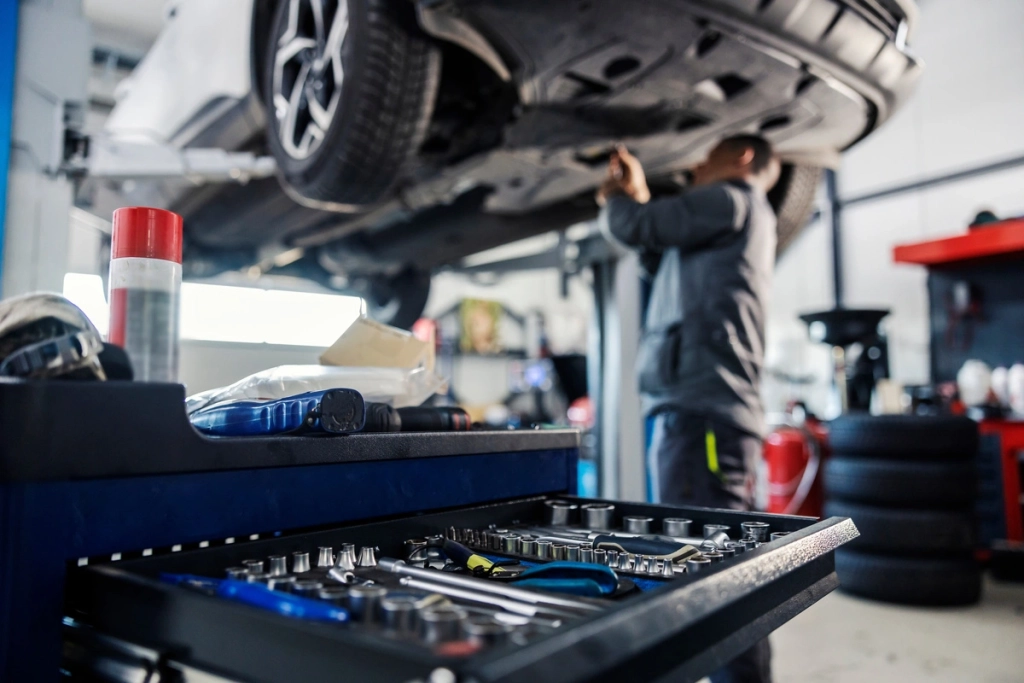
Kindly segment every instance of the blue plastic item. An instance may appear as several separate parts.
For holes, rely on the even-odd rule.
[[[220,436],[255,436],[279,434],[298,431],[321,432],[340,434],[359,432],[365,427],[366,411],[361,394],[351,389],[332,389],[324,391],[309,392],[286,398],[268,401],[242,401],[216,405],[193,412],[189,418],[195,428],[206,434]]]
[[[350,619],[347,610],[319,601],[274,591],[262,584],[229,579],[218,579],[186,574],[162,574],[160,579],[172,584],[189,586],[214,592],[217,596],[271,611],[281,615],[305,620],[344,623]]]
[[[542,590],[591,597],[601,597],[613,594],[618,588],[618,578],[611,568],[599,564],[563,561],[556,561],[530,568],[518,575],[511,583],[519,587],[530,587]]]

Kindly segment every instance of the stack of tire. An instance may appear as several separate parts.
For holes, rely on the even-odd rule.
[[[829,445],[832,455],[824,467],[825,516],[851,517],[862,535],[836,552],[836,568],[842,590],[852,594],[893,603],[940,606],[963,605],[978,602],[981,592],[981,570],[973,557],[976,535],[973,511],[976,488],[975,462],[978,449],[978,425],[966,418],[952,417],[847,415],[834,420],[829,427]]]

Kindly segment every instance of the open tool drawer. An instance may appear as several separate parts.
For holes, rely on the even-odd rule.
[[[539,496],[500,503],[366,523],[80,568],[69,577],[67,600],[68,630],[65,651],[78,654],[67,665],[72,672],[88,658],[81,654],[100,641],[147,670],[160,670],[164,680],[191,667],[229,680],[260,681],[330,680],[405,681],[593,681],[699,680],[838,587],[832,551],[858,535],[850,519],[836,518],[819,521],[807,518],[617,502],[610,528],[622,529],[622,516],[649,516],[657,533],[664,518],[689,518],[698,535],[705,524],[727,525],[735,539],[743,521],[767,522],[773,532],[790,533],[698,571],[661,579],[633,577],[643,589],[616,599],[601,600],[602,610],[568,620],[558,626],[477,650],[434,646],[390,636],[379,625],[311,623],[161,581],[164,572],[218,577],[248,559],[310,551],[315,567],[318,546],[378,546],[381,557],[404,558],[406,539],[445,533],[448,528],[484,530],[490,527],[541,526],[550,521],[550,500],[557,499],[581,505],[592,501],[568,497]]]

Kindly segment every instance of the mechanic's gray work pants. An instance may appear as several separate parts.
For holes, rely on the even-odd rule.
[[[673,411],[656,415],[648,461],[648,470],[657,503],[743,510],[751,510],[753,501],[753,480],[762,450],[761,439],[728,425],[713,422],[701,417]],[[711,683],[771,683],[770,647],[767,637],[710,676]],[[701,530],[695,529],[692,533],[700,536]]]

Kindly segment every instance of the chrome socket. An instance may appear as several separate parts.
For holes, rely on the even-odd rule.
[[[726,546],[718,549],[718,552],[726,559],[733,557],[737,554],[735,548],[731,548],[727,543]]]
[[[686,563],[687,573],[696,573],[707,570],[711,565],[711,560],[707,559],[704,557],[699,557],[688,559]]]
[[[510,554],[519,554],[520,550],[520,537],[518,534],[510,533],[504,535],[501,540],[502,546],[502,552]]]
[[[264,560],[255,559],[242,560],[242,565],[251,573],[264,573]]]
[[[520,540],[519,550],[521,555],[528,556],[536,556],[538,542],[536,539],[523,537]]]
[[[720,532],[727,535],[731,527],[726,525],[714,524],[706,524],[703,528],[703,535],[706,540],[716,535]]]
[[[345,607],[347,603],[348,589],[338,586],[328,586],[318,590],[317,597],[321,600],[327,601],[337,606]]]
[[[612,528],[615,506],[610,504],[596,503],[583,505],[581,509],[583,525],[587,528],[593,530],[609,530]]]
[[[734,541],[730,541],[725,544],[725,548],[730,549],[736,554],[740,554],[745,552],[746,548],[741,542]]]
[[[418,625],[418,615],[421,609],[420,604],[421,599],[413,595],[388,595],[381,600],[380,607],[383,623],[386,628],[399,633],[412,634],[416,632]]]
[[[567,558],[567,547],[565,544],[555,543],[552,546],[552,558],[557,561],[565,561]]]
[[[755,549],[760,545],[755,539],[749,538],[745,538],[740,541],[743,545],[746,551],[750,551]]]
[[[269,569],[268,573],[272,576],[283,576],[288,574],[287,559],[285,556],[281,555],[269,556]]]
[[[752,538],[760,543],[767,542],[769,535],[770,525],[764,522],[748,521],[740,524],[744,537]]]
[[[593,560],[596,564],[607,565],[609,561],[607,552],[603,549],[594,549],[593,552],[594,557]]]
[[[240,580],[245,581],[248,573],[248,569],[244,567],[230,567],[225,570],[227,578],[235,580]]]
[[[775,541],[781,538],[790,534],[792,532],[774,532],[770,534],[770,541]]]
[[[329,568],[333,566],[334,561],[333,547],[318,547],[318,553],[317,568]]]
[[[387,589],[377,585],[355,585],[348,590],[348,606],[350,615],[354,621],[362,623],[375,623],[381,602],[387,594]]]
[[[324,586],[320,581],[312,580],[295,580],[292,586],[292,592],[297,595],[310,598],[315,597]]]
[[[606,550],[607,565],[612,568],[619,568],[620,564],[620,553],[616,550]]]
[[[372,547],[366,546],[361,548],[357,567],[361,568],[377,566],[376,548]]]
[[[721,562],[725,559],[723,554],[717,551],[709,551],[703,553],[703,557],[713,563]]]
[[[580,556],[579,560],[584,563],[595,563],[595,552],[593,548],[582,547],[580,550]]]
[[[464,610],[453,605],[440,605],[425,609],[419,614],[420,636],[429,644],[438,644],[458,640],[461,634],[461,626],[468,616]]]
[[[308,552],[300,552],[302,551],[292,553],[293,559],[293,573],[299,574],[300,573],[304,573],[310,571],[310,556]]]
[[[661,575],[666,578],[673,578],[675,573],[673,563],[667,560],[663,563]]]
[[[579,562],[581,557],[581,550],[579,546],[571,545],[566,546],[566,560],[573,562]]]
[[[567,502],[550,500],[545,502],[546,520],[548,524],[558,526],[569,526],[574,522],[578,511],[578,506]]]
[[[653,518],[644,516],[625,516],[623,519],[623,527],[626,532],[640,534],[646,534],[650,533],[650,528]]]
[[[352,571],[355,569],[357,560],[355,554],[355,546],[352,544],[343,544],[337,555],[334,567],[346,571]]]
[[[553,542],[545,540],[538,540],[536,543],[536,556],[540,559],[546,559],[544,560],[554,559]]]
[[[504,624],[489,616],[472,616],[461,622],[461,632],[465,639],[482,646],[493,646],[500,645],[507,641],[508,637],[512,630],[511,626]]]
[[[684,537],[689,536],[692,520],[681,518],[666,518],[662,520],[662,528],[665,535],[676,537]]]

